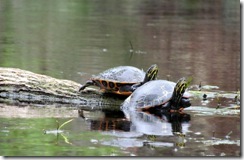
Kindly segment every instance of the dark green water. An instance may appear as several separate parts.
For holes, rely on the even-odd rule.
[[[14,116],[10,111],[8,115],[1,115],[0,134],[0,141],[1,155],[8,156],[157,156],[169,157],[180,156],[200,156],[232,156],[237,157],[241,155],[240,146],[240,112],[234,111],[238,114],[218,114],[222,111],[201,106],[195,106],[185,110],[185,114],[175,118],[165,115],[161,119],[148,114],[138,113],[130,116],[130,120],[126,119],[121,113],[105,113],[100,111],[92,112],[84,112],[83,118],[79,116],[76,109],[70,110],[58,108],[54,109],[46,108],[38,109],[30,107],[24,108],[25,112],[15,109],[11,112],[19,111],[22,112]],[[72,119],[72,121],[63,126],[59,131],[57,131],[58,123],[61,124]],[[54,114],[55,110],[59,110],[59,114]],[[8,105],[4,107],[10,108]]]
[[[146,70],[152,64],[157,64],[159,68],[159,79],[165,79],[169,77],[173,82],[184,76],[193,76],[193,84],[197,84],[219,86],[217,92],[221,94],[228,92],[232,93],[231,97],[223,96],[221,107],[234,106],[233,96],[240,87],[240,2],[236,0],[142,0],[71,0],[67,1],[61,0],[0,0],[0,67],[14,67],[58,78],[67,79],[83,83],[93,75],[111,67],[122,65],[132,65]],[[101,112],[87,114],[92,117],[84,119],[78,116],[77,108],[61,111],[54,114],[48,109],[22,108],[18,106],[8,110],[8,104],[0,104],[0,155],[13,156],[134,156],[240,156],[240,113],[225,115],[216,113],[216,98],[210,98],[208,104],[198,99],[193,99],[191,108],[184,111],[191,116],[190,122],[177,124],[184,130],[185,138],[172,134],[172,124],[165,121],[156,120],[148,124],[142,120],[138,121],[129,121],[123,116],[114,117]],[[56,120],[62,123],[72,118],[75,119],[62,128],[62,134],[44,134],[42,129],[54,131],[57,127]],[[138,128],[137,123],[142,124],[144,129],[159,125],[157,134]],[[134,53],[130,53],[132,43]],[[230,137],[225,138],[230,132]]]
[[[74,132],[70,127],[62,131],[64,133],[54,134],[56,133],[44,134],[43,129],[49,129],[55,132],[56,126],[56,120],[60,121],[64,121],[69,119],[47,118],[36,118],[28,119],[18,118],[14,119],[10,118],[1,119],[1,129],[4,125],[4,129],[1,130],[1,151],[2,155],[13,156],[23,156],[27,155],[36,156],[103,156],[109,156],[113,154],[119,155],[123,155],[123,153],[120,153],[118,148],[109,146],[102,146],[94,142],[99,141],[106,141],[111,139],[111,137],[102,135],[101,133],[92,131],[79,129]],[[73,124],[79,125],[75,127],[77,127],[83,124],[77,118]],[[16,124],[16,120],[17,121],[21,122]]]

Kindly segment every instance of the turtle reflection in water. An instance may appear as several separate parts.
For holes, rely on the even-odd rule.
[[[113,130],[129,132],[130,130],[130,126],[131,122],[126,119],[123,112],[121,111],[111,111],[113,112],[107,111],[85,111],[80,109],[78,112],[79,116],[86,120],[86,121],[90,123],[90,128],[91,130],[108,131]]]
[[[79,91],[83,91],[86,87],[91,86],[91,85],[101,87],[99,88],[105,92],[119,95],[128,96],[137,88],[148,81],[155,80],[158,72],[158,68],[156,64],[153,65],[145,72],[135,67],[131,66],[121,66],[112,68],[105,71],[101,73],[96,76],[94,76],[82,86],[80,87]]]
[[[176,113],[167,113],[154,115],[143,112],[133,111],[135,112],[125,112],[115,113],[111,112],[107,113],[101,111],[102,117],[86,115],[82,114],[81,116],[89,123],[90,129],[102,132],[104,134],[114,136],[120,138],[112,138],[111,140],[100,142],[105,145],[109,145],[123,147],[140,147],[144,146],[149,147],[153,147],[159,144],[163,146],[171,147],[174,146],[181,147],[185,145],[184,135],[188,130],[190,118],[190,114],[174,112]]]
[[[182,113],[176,112],[172,113],[168,112],[155,114],[143,112],[135,111],[124,111],[125,116],[126,115],[127,119],[131,121],[131,129],[133,128],[134,131],[144,133],[142,134],[151,135],[166,136],[175,135],[179,135],[183,134],[188,131],[189,123],[188,123],[191,119],[190,115],[186,113]]]
[[[188,122],[190,121],[190,115],[185,113],[177,113],[179,112],[171,113],[167,113],[149,114],[144,112],[132,111],[128,112],[128,111],[119,112],[113,113],[115,112],[105,112],[100,111],[100,117],[96,116],[92,117],[91,112],[85,115],[81,109],[79,112],[80,116],[90,123],[90,130],[111,131],[127,132],[134,133],[138,133],[138,135],[153,135],[166,136],[183,134],[187,131],[189,126]]]

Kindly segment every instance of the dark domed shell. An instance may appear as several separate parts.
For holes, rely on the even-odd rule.
[[[176,83],[170,81],[164,80],[154,80],[146,83],[134,91],[131,95],[131,96],[126,99],[122,105],[122,109],[128,109],[143,108],[145,107],[159,105],[165,103],[169,101],[173,93]],[[187,94],[185,91],[184,95]]]
[[[143,80],[145,76],[145,72],[135,67],[129,66],[121,66],[113,68],[112,68],[105,71],[96,76],[92,77],[98,79],[103,79],[109,81],[126,82],[135,83],[143,81]]]

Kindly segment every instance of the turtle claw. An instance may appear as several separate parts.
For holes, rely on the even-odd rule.
[[[182,107],[178,109],[170,109],[170,113],[178,113],[183,114],[184,112],[183,113],[184,108]]]
[[[93,81],[89,80],[90,81],[87,81],[84,85],[80,87],[79,92],[80,92],[86,88],[87,87],[92,85],[96,85],[95,84]]]
[[[86,87],[85,85],[84,85],[80,87],[79,92],[83,91]]]

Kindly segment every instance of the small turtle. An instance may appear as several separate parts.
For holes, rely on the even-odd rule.
[[[100,89],[104,90],[106,92],[113,93],[115,94],[128,96],[137,88],[143,84],[151,80],[155,80],[158,72],[158,68],[156,64],[153,65],[145,72],[135,67],[131,66],[121,66],[112,68],[105,71],[101,73],[96,76],[94,76],[83,85],[79,90],[80,91],[84,90],[87,86],[91,86],[92,85],[100,87]]]
[[[177,83],[165,80],[154,80],[146,83],[140,87],[135,90],[124,102],[121,107],[122,110],[135,110],[151,112],[151,113],[168,111],[174,112],[177,111],[182,111],[184,107],[185,108],[190,106],[191,104],[189,98],[190,94],[186,92],[185,91],[188,85],[188,83],[185,78],[180,78]]]

